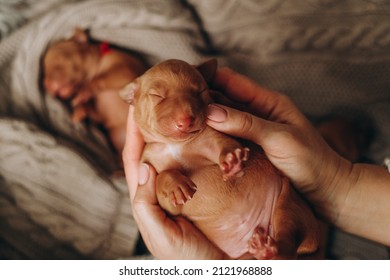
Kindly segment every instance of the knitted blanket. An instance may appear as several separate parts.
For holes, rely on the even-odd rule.
[[[136,225],[132,217],[124,178],[111,175],[117,167],[117,162],[100,130],[93,126],[75,125],[71,122],[67,108],[59,101],[45,94],[40,84],[40,58],[50,42],[70,36],[76,26],[89,29],[93,38],[109,42],[142,53],[150,65],[169,58],[179,58],[195,64],[215,56],[221,65],[226,65],[250,77],[265,86],[289,95],[308,116],[318,117],[333,114],[354,118],[368,118],[374,123],[376,132],[373,144],[366,156],[379,165],[390,153],[390,21],[390,5],[385,1],[352,0],[334,1],[324,0],[302,1],[272,0],[262,1],[214,0],[163,1],[149,0],[104,0],[72,1],[27,1],[34,7],[39,4],[39,10],[0,42],[0,160],[0,236],[18,252],[17,258],[84,258],[109,259],[134,257],[136,243],[138,236]],[[389,258],[385,248],[359,238],[358,244],[367,249],[364,257],[334,250],[333,255],[338,258]]]
[[[45,94],[40,83],[40,58],[51,41],[70,37],[76,26],[89,29],[93,38],[105,41],[142,53],[150,64],[169,58],[180,58],[195,63],[206,58],[200,54],[203,42],[190,10],[186,9],[177,1],[113,1],[95,0],[59,5],[50,9],[47,13],[23,26],[0,44],[0,65],[2,74],[1,87],[1,113],[7,117],[0,121],[1,136],[0,171],[2,179],[1,228],[25,231],[32,228],[30,248],[21,248],[27,258],[86,258],[109,259],[132,257],[138,236],[137,227],[132,217],[125,178],[111,175],[117,167],[117,160],[99,129],[93,126],[75,125],[70,121],[69,112],[61,102]],[[52,254],[40,252],[42,246],[52,247]],[[46,230],[45,238],[52,241],[40,240],[42,230]],[[3,238],[14,244],[6,231]]]

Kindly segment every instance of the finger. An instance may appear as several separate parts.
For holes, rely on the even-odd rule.
[[[228,68],[220,68],[216,73],[213,83],[214,86],[221,90],[232,99],[239,102],[244,103],[248,106],[248,111],[256,115],[269,120],[278,121],[285,121],[284,117],[292,111],[298,115],[300,115],[296,107],[287,96],[272,91],[261,87],[254,81]]]
[[[141,202],[148,205],[158,205],[155,186],[156,182],[156,172],[153,166],[145,163],[141,163],[138,168],[138,176],[137,189],[135,193],[134,202],[136,203]]]
[[[165,258],[164,253],[160,250],[170,249],[172,246],[177,247],[174,244],[177,238],[184,238],[181,230],[175,222],[167,216],[158,203],[156,193],[156,171],[151,165],[141,164],[139,177],[141,182],[135,190],[134,199],[132,203],[133,211],[133,216],[137,223],[140,232],[146,245],[153,255]],[[141,170],[147,166],[149,166],[143,171]]]
[[[134,120],[134,107],[130,106],[128,115],[127,126],[126,139],[124,148],[122,154],[123,161],[125,174],[129,190],[131,201],[133,201],[136,191],[138,184],[138,168],[141,158],[143,150],[144,145],[144,141],[142,136]]]
[[[135,219],[139,227],[141,234],[145,235],[148,234],[156,234],[157,236],[161,236],[162,223],[165,219],[165,213],[160,207],[157,200],[156,193],[155,185],[156,181],[156,173],[154,168],[146,164],[142,164],[139,168],[139,176],[137,176],[140,180],[140,184],[134,189],[135,191],[133,195],[134,197],[132,201],[133,213]],[[145,237],[145,241],[149,240],[150,243],[150,238]]]
[[[209,106],[207,124],[217,130],[230,135],[246,139],[258,144],[261,146],[263,145],[266,137],[272,135],[273,131],[281,129],[282,124],[271,122],[257,117],[249,113],[244,112],[221,105],[211,104]]]
[[[218,89],[222,90],[228,95],[233,98],[237,101],[244,103],[252,103],[256,96],[256,93],[259,89],[258,85],[253,81],[246,77],[236,72],[229,68],[225,67],[223,68],[219,68],[216,73],[213,80],[212,85]],[[247,92],[246,94],[242,94],[243,90]]]

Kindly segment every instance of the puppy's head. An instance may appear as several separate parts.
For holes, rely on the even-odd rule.
[[[183,61],[171,59],[163,62],[151,68],[143,75],[125,87],[120,93],[121,97],[135,106],[134,117],[144,135],[145,139],[176,142],[181,141],[185,141],[195,136],[205,128],[205,123],[207,111],[207,105],[212,102],[209,92],[207,82],[211,80],[216,70],[217,66],[216,60],[210,60],[198,66],[193,66]]]
[[[54,43],[47,50],[43,58],[43,85],[48,92],[54,96],[58,96],[64,99],[70,98],[76,89],[82,84],[86,77],[87,73],[85,67],[85,57],[89,38],[86,32],[77,28],[72,38]]]

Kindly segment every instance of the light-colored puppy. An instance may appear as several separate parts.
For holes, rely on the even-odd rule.
[[[249,144],[250,150],[234,139],[213,129],[206,125],[207,107],[212,101],[207,83],[216,70],[216,61],[210,61],[195,68],[181,60],[168,60],[154,66],[121,91],[122,98],[135,105],[134,117],[147,143],[143,155],[143,160],[152,164],[158,172],[157,183],[157,194],[160,205],[172,215],[183,215],[193,222],[209,239],[232,258],[283,259],[297,258],[299,254],[309,254],[316,251],[319,243],[319,234],[318,223],[311,210],[290,185],[289,180],[277,171],[258,146]]]

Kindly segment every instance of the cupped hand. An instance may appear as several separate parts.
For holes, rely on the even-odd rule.
[[[155,185],[157,175],[155,169],[151,166],[144,163],[140,163],[143,149],[145,143],[133,119],[133,107],[131,106],[129,112],[127,131],[126,142],[123,152],[123,159],[127,184],[128,184],[134,219],[136,220],[141,234],[147,247],[153,256],[159,259],[222,259],[226,256],[216,247],[191,223],[183,217],[171,217],[167,215],[159,205],[157,199]]]
[[[233,109],[222,105],[212,104],[209,107],[208,125],[219,131],[238,137],[247,139],[261,146],[269,159],[282,173],[290,179],[298,190],[303,193],[326,215],[328,202],[333,199],[339,174],[347,174],[351,164],[342,158],[331,149],[312,125],[287,96],[262,88],[253,81],[227,68],[222,68],[217,71],[212,87],[221,91],[234,101],[246,105],[246,112]]]

